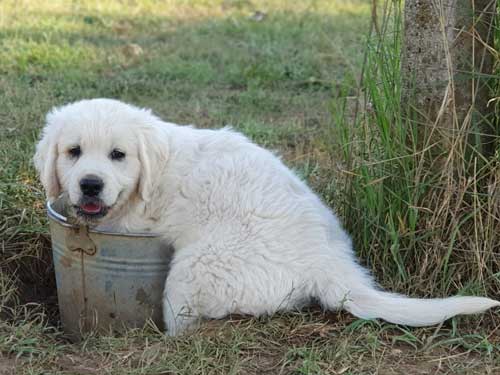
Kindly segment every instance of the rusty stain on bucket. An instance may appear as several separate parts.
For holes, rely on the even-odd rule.
[[[108,332],[122,329],[126,327],[142,327],[150,318],[158,327],[163,328],[162,317],[162,294],[170,260],[173,253],[172,247],[164,243],[157,234],[128,234],[98,231],[70,224],[65,216],[64,202],[59,200],[51,204],[46,204],[49,218],[59,306],[63,328],[72,337],[79,338],[82,333],[93,332]]]

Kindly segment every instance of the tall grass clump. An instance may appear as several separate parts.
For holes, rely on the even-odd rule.
[[[402,95],[401,55],[403,26],[402,5],[397,1],[386,3],[383,16],[378,17],[379,25],[373,27],[367,42],[367,49],[363,71],[354,105],[351,98],[341,94],[334,102],[333,125],[329,131],[329,141],[335,144],[335,157],[346,161],[340,169],[337,183],[342,204],[339,208],[348,229],[353,235],[356,248],[361,258],[369,264],[382,284],[410,294],[425,296],[438,296],[456,293],[471,294],[487,294],[495,299],[500,297],[500,154],[498,146],[498,131],[495,136],[497,147],[493,155],[481,153],[481,147],[470,142],[478,139],[479,120],[472,115],[461,121],[455,121],[452,142],[440,142],[438,121],[426,121],[416,114],[407,95]],[[499,88],[497,78],[492,86]]]

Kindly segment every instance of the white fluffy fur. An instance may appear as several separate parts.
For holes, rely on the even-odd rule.
[[[49,200],[63,192],[67,193],[72,203],[76,204],[80,194],[78,184],[83,175],[90,173],[100,176],[106,183],[101,199],[114,208],[98,223],[101,228],[132,232],[150,231],[159,233],[174,244],[176,251],[166,283],[164,295],[164,316],[169,334],[178,334],[201,318],[221,318],[231,313],[259,315],[297,308],[315,298],[327,309],[343,308],[361,318],[381,318],[390,322],[415,326],[433,325],[457,314],[479,313],[500,303],[491,299],[479,297],[455,297],[443,299],[414,299],[378,290],[369,274],[355,261],[350,238],[341,227],[337,218],[306,185],[273,154],[254,144],[242,135],[229,129],[205,130],[163,122],[149,111],[108,99],[83,100],[51,111],[34,159]],[[108,156],[114,146],[126,152],[125,161],[111,161]],[[78,160],[70,159],[66,150],[77,143],[82,149],[82,155]]]

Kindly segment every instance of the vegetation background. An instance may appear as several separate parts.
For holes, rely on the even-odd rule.
[[[373,30],[371,0],[302,1],[258,0],[0,1],[0,374],[263,374],[372,374],[464,373],[491,374],[500,373],[500,314],[494,310],[480,316],[455,318],[438,327],[412,329],[376,321],[358,320],[343,312],[322,312],[317,307],[267,318],[234,317],[206,323],[200,331],[187,337],[167,338],[152,325],[116,336],[90,336],[78,344],[67,341],[60,329],[43,192],[30,161],[45,114],[51,107],[84,98],[111,97],[148,107],[168,121],[205,127],[233,126],[264,147],[275,149],[340,215],[353,236],[362,262],[371,268],[384,288],[419,296],[442,296],[456,293],[500,296],[500,154],[487,156],[465,146],[471,135],[477,134],[477,123],[465,123],[452,150],[424,141],[434,127],[416,127],[400,96],[401,2],[378,3],[378,30]],[[498,97],[499,74],[488,77],[493,97]],[[494,26],[497,44],[500,39],[499,23]]]

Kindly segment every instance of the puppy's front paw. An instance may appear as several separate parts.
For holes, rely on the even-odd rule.
[[[186,306],[176,308],[172,306],[166,307],[167,301],[165,301],[164,306],[164,317],[165,323],[167,330],[167,335],[171,336],[175,336],[182,335],[194,330],[199,327],[200,317],[192,313],[189,308],[185,307]]]

